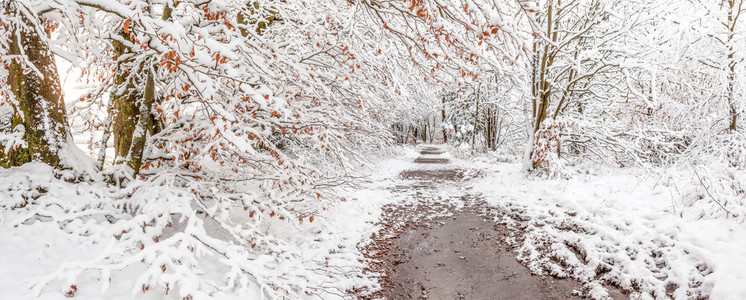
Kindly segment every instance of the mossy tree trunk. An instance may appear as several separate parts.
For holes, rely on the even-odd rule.
[[[14,147],[8,152],[0,152],[0,166],[5,167],[17,166],[32,161],[40,161],[55,167],[60,167],[59,152],[70,144],[63,95],[54,57],[46,41],[50,32],[35,26],[33,21],[24,15],[19,14],[12,1],[6,3],[4,9],[7,14],[20,16],[21,24],[13,24],[14,29],[10,39],[6,53],[23,57],[22,62],[14,59],[7,67],[9,74],[7,83],[15,98],[14,115],[11,122],[12,126],[11,130],[22,130],[26,147]]]
[[[161,131],[164,126],[153,113],[153,107],[160,98],[156,94],[154,73],[158,68],[147,61],[136,66],[131,65],[127,60],[132,53],[132,49],[117,41],[113,41],[115,57],[117,61],[116,79],[115,80],[116,88],[111,98],[112,102],[110,114],[112,119],[112,131],[114,138],[115,157],[114,164],[126,164],[134,170],[134,174],[138,174],[143,163],[145,149],[148,143],[149,137]],[[162,20],[170,20],[173,8],[168,4],[163,11]],[[123,31],[119,35],[126,40],[129,39],[129,34]],[[103,164],[105,157],[99,157],[99,163]],[[104,145],[107,141],[108,135],[103,140]]]
[[[112,104],[110,113],[113,123],[112,128],[115,152],[114,164],[126,164],[132,168],[137,175],[143,163],[145,149],[148,142],[148,137],[158,133],[163,127],[153,113],[153,106],[156,101],[156,94],[154,78],[155,67],[146,62],[134,68],[126,60],[132,52],[130,48],[117,41],[114,41],[115,58],[118,62],[115,82],[117,86],[111,98]],[[167,20],[171,18],[172,9],[169,5],[164,8],[162,19]],[[125,40],[129,38],[129,34],[123,31],[119,33]],[[104,159],[103,155],[98,161],[103,164]]]
[[[154,119],[152,116],[152,107],[154,103],[155,95],[154,80],[151,71],[148,69],[143,98],[140,104],[138,122],[132,137],[132,141],[127,163],[137,173],[138,173],[142,165],[144,150],[147,143],[147,137],[155,133]]]
[[[115,153],[114,164],[126,164],[132,168],[136,175],[142,167],[144,150],[147,145],[148,137],[161,131],[152,112],[152,108],[155,103],[155,84],[152,71],[147,64],[140,66],[138,71],[141,75],[137,76],[128,70],[125,63],[120,61],[115,81],[118,87],[111,97],[113,111],[111,112],[113,120],[112,131],[114,138],[114,147]],[[116,56],[120,58],[129,52],[129,49],[115,41]],[[144,87],[141,87],[143,83],[141,78],[145,78]]]
[[[114,41],[115,57],[118,61],[115,81],[116,87],[114,92],[111,97],[113,112],[113,128],[112,128],[114,140],[114,164],[128,163],[131,167],[130,158],[130,151],[133,150],[133,139],[140,117],[140,103],[143,98],[143,93],[139,88],[141,82],[124,60],[129,56],[131,50],[120,42]],[[123,31],[120,35],[127,36]],[[135,168],[135,173],[139,170]]]

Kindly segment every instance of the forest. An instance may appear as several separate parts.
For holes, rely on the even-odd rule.
[[[0,0],[0,257],[0,299],[399,299],[396,262],[388,266],[387,242],[399,243],[411,224],[472,213],[502,227],[513,258],[533,274],[577,282],[572,294],[579,299],[746,299],[746,173],[746,27],[741,0]],[[422,283],[422,298],[454,299]],[[484,299],[474,293],[464,299]]]

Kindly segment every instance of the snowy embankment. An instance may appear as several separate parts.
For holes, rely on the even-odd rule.
[[[595,172],[600,174],[576,174],[570,179],[526,179],[519,164],[490,162],[479,164],[484,167],[485,177],[472,182],[473,189],[482,193],[487,201],[499,211],[497,220],[522,229],[527,233],[524,237],[517,236],[514,241],[519,248],[519,258],[535,273],[574,278],[584,283],[592,296],[602,299],[607,294],[602,285],[614,284],[629,292],[632,299],[746,299],[746,231],[746,227],[739,218],[706,217],[710,215],[718,216],[720,208],[701,196],[703,204],[682,202],[695,196],[681,193],[697,190],[681,180],[678,185],[647,175],[638,169],[615,169]],[[712,211],[703,213],[705,207]]]
[[[68,293],[79,299],[181,299],[178,285],[172,284],[170,288],[146,286],[152,265],[139,262],[139,255],[165,256],[160,252],[147,253],[148,249],[160,248],[165,253],[179,251],[175,244],[167,244],[179,234],[164,232],[160,241],[151,242],[141,251],[130,249],[130,254],[120,254],[127,262],[117,266],[100,267],[112,250],[119,223],[134,220],[136,216],[121,215],[122,220],[111,223],[104,220],[115,213],[117,204],[101,204],[102,200],[122,204],[122,195],[133,191],[109,187],[100,182],[71,183],[56,177],[53,170],[46,165],[33,163],[19,167],[0,171],[0,270],[0,299],[64,299]],[[348,289],[376,289],[377,281],[363,272],[365,265],[357,246],[366,243],[371,233],[376,232],[382,206],[393,201],[388,190],[399,172],[409,167],[416,153],[409,148],[395,153],[396,159],[382,159],[370,168],[363,185],[337,192],[346,199],[322,211],[310,222],[303,222],[301,226],[275,219],[262,230],[276,240],[277,252],[266,256],[258,252],[252,260],[259,267],[250,273],[297,289],[304,298],[313,299],[346,298]],[[162,273],[174,277],[198,276],[218,286],[231,283],[220,257],[207,250],[194,251],[196,269],[179,274],[178,266],[171,266]],[[236,286],[231,292],[220,291],[199,281],[189,292],[193,299],[255,299],[268,296],[265,285],[255,282],[245,282]],[[206,236],[226,235],[208,224]],[[171,227],[174,231],[185,230],[178,224]]]

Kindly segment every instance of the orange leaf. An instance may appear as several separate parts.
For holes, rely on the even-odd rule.
[[[123,30],[125,34],[129,34],[130,30],[129,31],[130,19],[126,19],[124,22],[123,26]]]

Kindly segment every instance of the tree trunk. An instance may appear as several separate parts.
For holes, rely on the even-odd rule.
[[[559,20],[559,15],[555,15],[554,7],[554,0],[550,0],[545,4],[547,5],[546,22],[546,38],[551,40],[547,41],[537,38],[534,44],[534,51],[535,55],[534,62],[533,91],[532,89],[533,101],[533,113],[534,120],[528,154],[528,158],[531,163],[530,170],[537,167],[533,154],[536,144],[536,134],[541,128],[542,124],[547,118],[551,103],[550,68],[552,67],[554,58],[551,52],[556,50],[556,44],[558,36]],[[561,1],[557,1],[558,10],[561,10]],[[538,44],[543,43],[543,48]],[[537,18],[537,23],[540,23]]]
[[[495,116],[496,120],[497,130],[495,140],[493,144],[493,151],[496,150],[497,147],[500,143],[503,129],[502,124],[503,123],[502,118],[497,118],[499,117]]]
[[[487,149],[492,149],[493,135],[492,130],[493,132],[492,115],[492,110],[490,106],[487,107],[486,120],[486,145]]]
[[[446,122],[446,98],[444,95],[442,98],[441,121],[441,125],[442,124]],[[447,131],[444,125],[442,128],[443,139],[444,143],[447,143],[448,142]]]
[[[536,132],[540,129],[543,122],[547,117],[547,111],[549,107],[551,95],[550,86],[548,80],[549,75],[548,72],[550,67],[552,66],[553,60],[550,54],[550,44],[547,42],[543,42],[545,43],[542,55],[540,69],[539,68],[538,97],[538,105],[533,105],[536,107],[535,116],[534,132]],[[553,28],[553,4],[550,0],[547,10],[547,38],[551,37],[553,42],[556,42],[557,35]]]
[[[102,136],[97,160],[97,164],[99,168],[103,168],[106,158],[106,153],[108,146],[108,141],[111,135],[111,129],[113,121],[113,101],[110,101],[107,108],[108,114],[106,119],[104,123]]]
[[[472,139],[472,150],[476,149],[475,141],[477,129],[478,122],[479,106],[479,95],[481,88],[481,83],[477,90],[476,95],[476,108],[473,126]]]
[[[132,144],[127,163],[135,172],[137,175],[142,165],[143,154],[147,141],[148,134],[153,134],[154,124],[151,115],[152,107],[154,102],[155,96],[154,80],[151,72],[147,71],[148,75],[146,81],[144,96],[140,104],[139,110],[140,114],[138,122],[133,135]]]
[[[729,0],[728,3],[729,7],[728,14],[728,37],[727,41],[728,61],[728,75],[727,94],[731,121],[730,124],[729,129],[733,131],[737,131],[737,123],[738,113],[735,98],[735,89],[736,73],[735,75],[736,62],[734,59],[734,54],[735,50],[733,46],[733,40],[736,20],[736,16],[734,16],[735,2],[734,0]]]
[[[115,153],[114,164],[120,164],[125,163],[134,170],[134,174],[138,174],[142,165],[144,150],[147,144],[148,136],[159,132],[161,128],[152,112],[152,108],[156,101],[154,76],[152,67],[147,63],[142,64],[137,71],[140,76],[135,75],[132,70],[127,68],[126,61],[118,61],[117,75],[116,79],[117,89],[110,99],[113,103],[113,130]],[[113,43],[115,50],[115,59],[121,60],[123,56],[132,52],[129,48],[116,41]],[[169,20],[172,12],[171,6],[165,6],[162,19]],[[124,32],[120,32],[121,36],[127,39],[129,35]],[[141,78],[145,78],[145,87],[140,89],[142,82]],[[105,136],[104,144],[109,136]]]
[[[7,68],[9,74],[7,83],[15,98],[14,111],[10,130],[23,130],[23,139],[26,143],[26,147],[16,147],[5,153],[0,152],[0,166],[4,167],[17,166],[32,161],[40,161],[55,167],[60,167],[59,151],[68,146],[70,142],[63,96],[54,57],[44,39],[50,35],[48,31],[34,26],[34,23],[25,16],[21,16],[22,24],[10,24],[13,28],[7,50],[8,55],[23,56],[28,65],[14,59]],[[14,7],[14,2],[7,2],[4,8],[9,15],[16,15],[20,14]]]
[[[137,78],[132,70],[127,68],[126,62],[121,61],[122,57],[132,52],[129,48],[116,41],[114,43],[115,55],[115,59],[119,60],[115,77],[116,90],[111,97],[111,101],[113,101],[113,130],[115,156],[114,157],[114,164],[119,164],[128,162],[136,127],[139,122],[140,114],[139,103],[144,96],[137,88],[142,83],[135,79]],[[127,34],[121,32],[120,34],[126,39]]]
[[[422,135],[422,139],[423,143],[429,143],[428,140],[428,125],[427,121],[425,121],[423,126]]]

